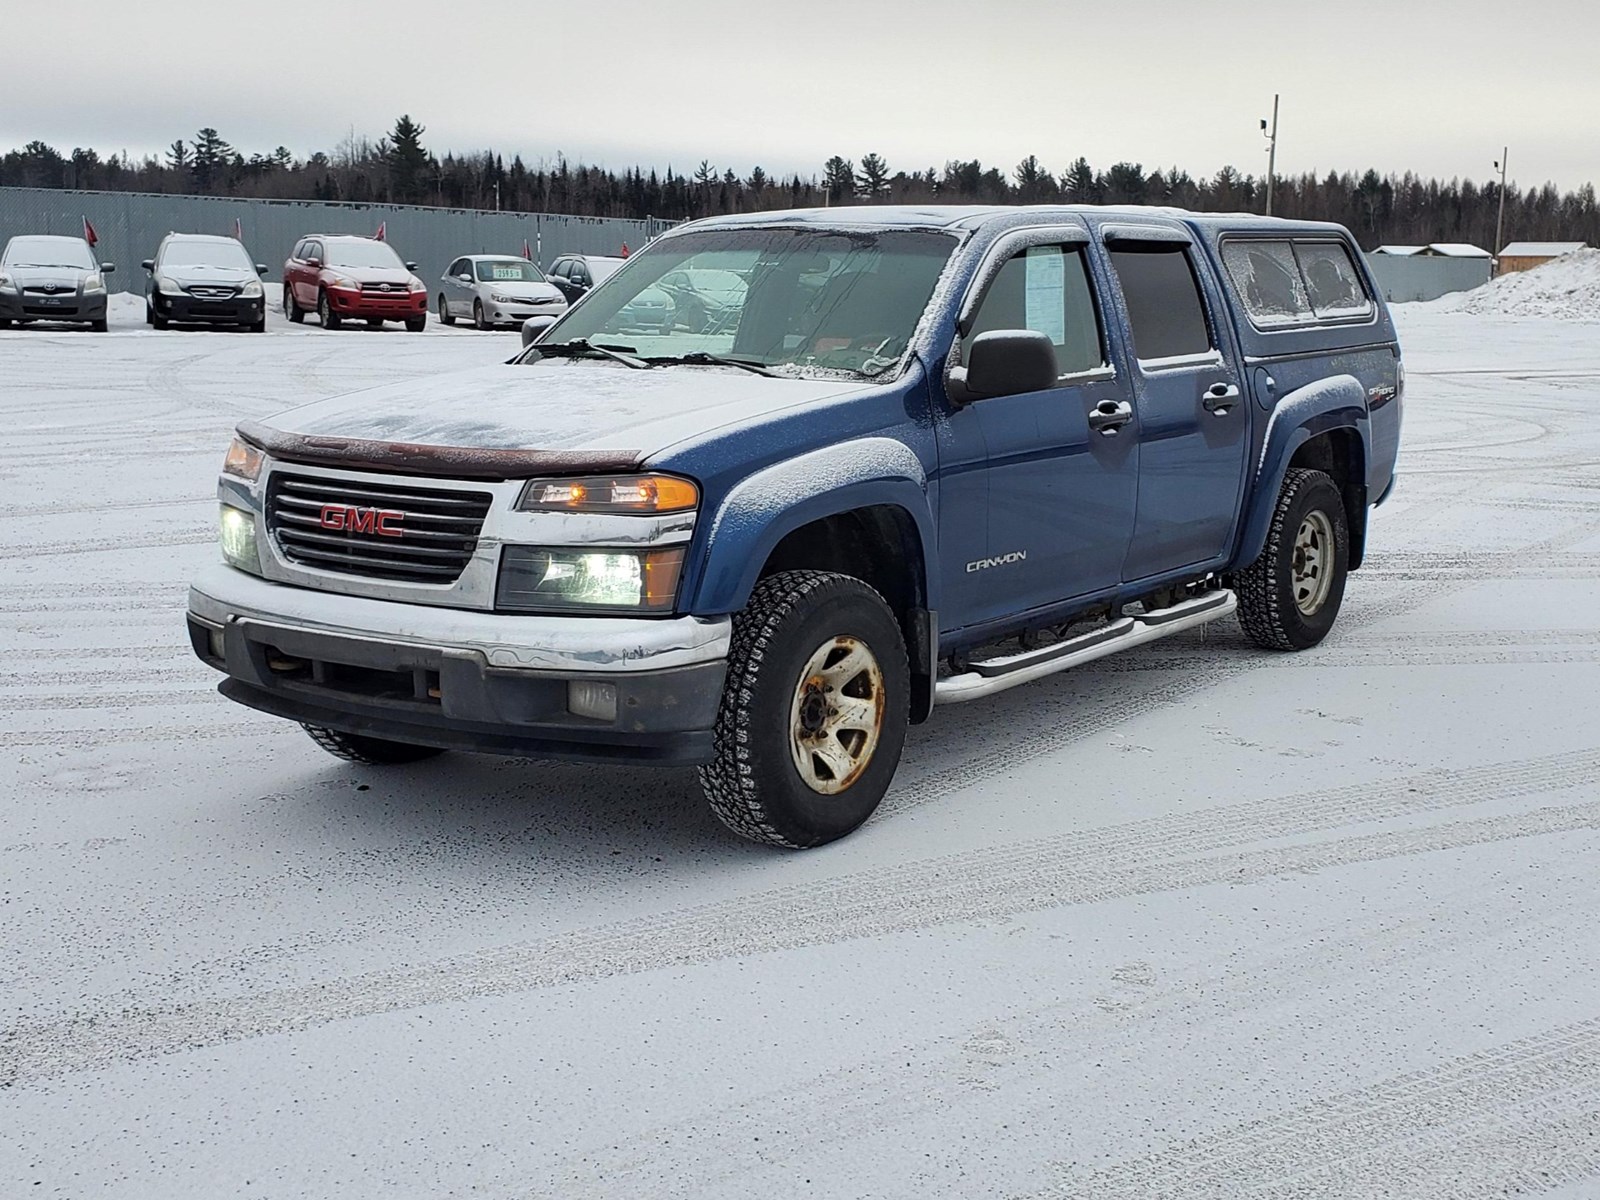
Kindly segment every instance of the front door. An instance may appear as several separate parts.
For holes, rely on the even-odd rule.
[[[940,616],[946,631],[995,623],[1116,586],[1134,523],[1139,445],[1127,381],[1110,367],[1096,296],[1080,234],[1068,233],[1060,244],[1030,244],[1009,255],[987,289],[964,343],[989,330],[1028,329],[1048,334],[1056,349],[1059,385],[1041,392],[979,399],[951,411],[940,429],[939,513],[943,594]],[[1122,413],[1118,420],[1105,425],[1103,413]]]
[[[1249,438],[1249,416],[1233,354],[1227,353],[1220,298],[1187,240],[1140,240],[1124,231],[1106,245],[1124,300],[1131,332],[1130,365],[1139,420],[1140,463],[1136,525],[1122,573],[1124,581],[1135,581],[1218,560],[1231,545],[1237,526]]]

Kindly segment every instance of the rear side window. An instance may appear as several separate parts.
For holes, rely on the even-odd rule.
[[[1060,374],[1069,375],[1097,369],[1104,365],[1101,331],[1082,248],[1055,245],[1031,247],[1008,260],[994,279],[974,319],[971,336],[990,331],[1026,329],[1047,334],[1054,345]]]
[[[1221,247],[1224,265],[1252,320],[1257,326],[1270,327],[1309,322],[1315,318],[1297,260],[1288,241],[1229,240]]]
[[[1366,316],[1372,311],[1372,304],[1365,294],[1358,274],[1344,245],[1337,242],[1296,242],[1294,248],[1306,285],[1312,308],[1319,318],[1344,318]]]
[[[1128,310],[1136,356],[1142,361],[1194,356],[1213,350],[1210,331],[1195,274],[1184,245],[1174,243],[1116,244],[1110,252]]]

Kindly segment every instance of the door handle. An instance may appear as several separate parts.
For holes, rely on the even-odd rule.
[[[1225,416],[1241,397],[1240,387],[1222,381],[1212,385],[1206,392],[1202,402],[1204,408],[1216,416]]]
[[[1091,430],[1098,432],[1103,436],[1115,436],[1121,427],[1131,422],[1133,415],[1132,405],[1127,402],[1105,399],[1098,402],[1088,414],[1088,424]]]

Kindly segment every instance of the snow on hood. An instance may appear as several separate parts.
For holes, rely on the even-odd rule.
[[[605,452],[618,459],[640,462],[678,442],[721,427],[753,422],[784,409],[823,400],[865,387],[859,380],[765,378],[726,368],[678,367],[639,370],[592,360],[544,360],[533,365],[501,365],[351,393],[295,408],[254,424],[293,439],[332,439],[451,450],[548,453]]]

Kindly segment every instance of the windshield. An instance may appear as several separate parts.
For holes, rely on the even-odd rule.
[[[403,265],[398,256],[385,242],[361,240],[344,242],[329,241],[326,245],[326,265],[347,268],[365,267],[404,270]]]
[[[541,339],[551,343],[581,340],[623,348],[643,359],[714,354],[768,367],[845,371],[873,377],[899,363],[957,241],[953,235],[920,231],[830,231],[784,228],[702,231],[665,238],[631,260],[626,270],[592,294]],[[667,314],[645,321],[646,312],[660,313],[663,296]],[[632,303],[648,290],[644,304]]]
[[[254,267],[244,249],[237,241],[227,239],[214,242],[182,241],[169,242],[162,252],[160,261],[162,266],[170,268],[196,266],[236,269],[253,272]]]
[[[79,238],[59,237],[16,237],[8,243],[3,260],[5,265],[24,267],[28,266],[47,267],[55,266],[94,271],[97,267],[86,243]]]
[[[482,282],[508,283],[513,282],[545,282],[545,277],[535,264],[527,260],[519,259],[506,259],[502,260],[479,260],[476,264],[477,279]]]

